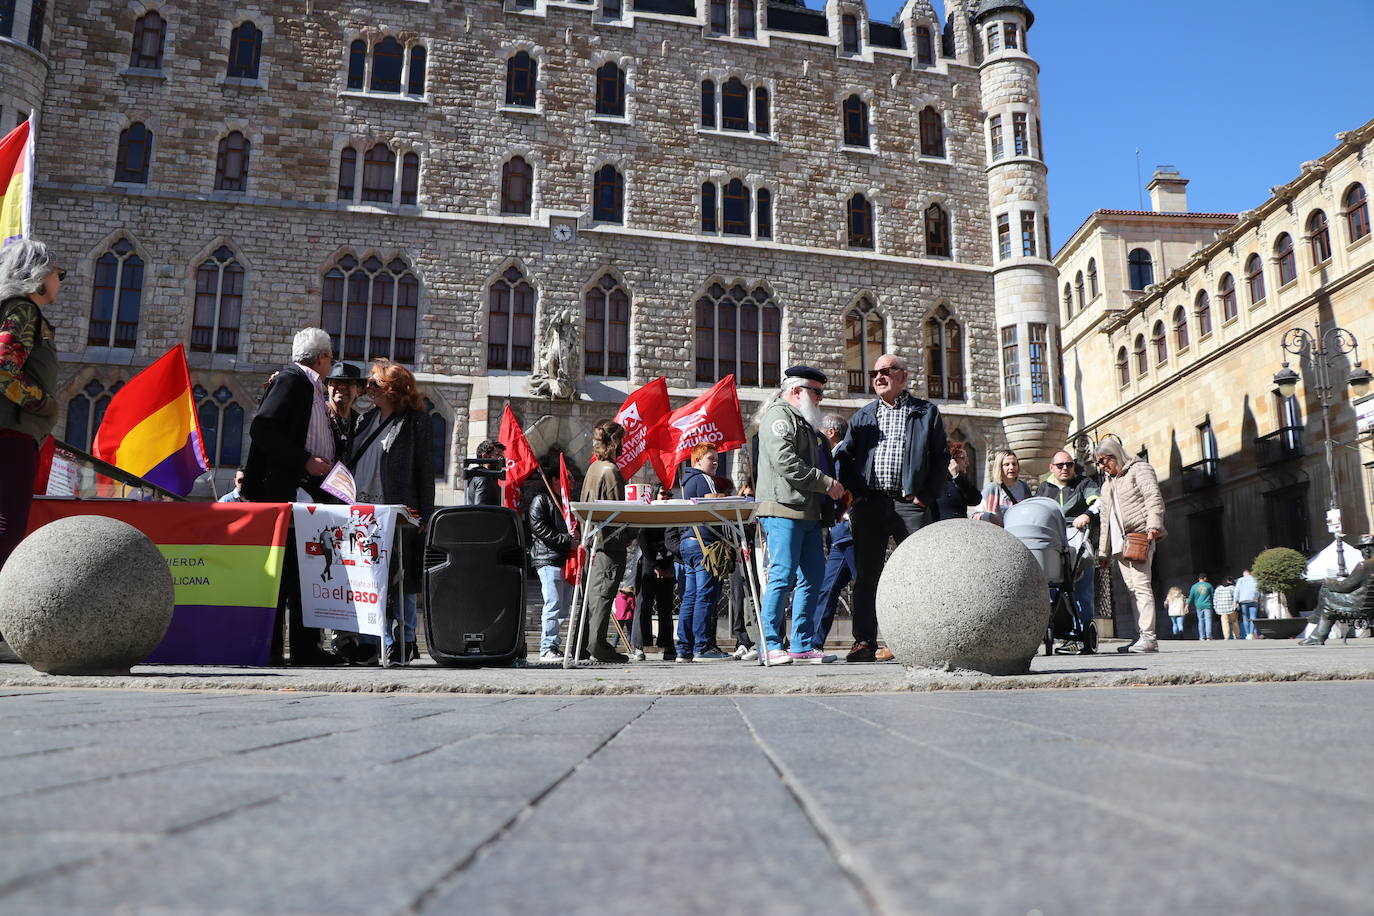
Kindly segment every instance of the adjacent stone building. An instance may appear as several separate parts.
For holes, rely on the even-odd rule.
[[[1058,252],[1073,443],[1082,454],[1107,433],[1119,436],[1128,451],[1146,456],[1160,473],[1169,535],[1155,561],[1156,588],[1188,584],[1198,572],[1236,576],[1266,546],[1289,546],[1311,555],[1331,541],[1326,516],[1332,493],[1326,466],[1319,368],[1312,346],[1303,347],[1302,332],[1332,353],[1326,362],[1336,498],[1344,531],[1354,536],[1370,530],[1373,460],[1366,423],[1374,405],[1359,389],[1374,348],[1374,257],[1369,210],[1371,123],[1336,136],[1340,143],[1321,158],[1302,164],[1298,175],[1253,209],[1239,215],[1187,213],[1183,178],[1171,170],[1157,171],[1150,186],[1155,208],[1149,212],[1098,210]],[[1295,396],[1282,396],[1274,377],[1286,365],[1301,376]]]
[[[103,0],[59,6],[13,3],[47,38],[31,47],[0,38],[0,63],[27,66],[36,76],[0,102],[40,109],[35,233],[55,246],[70,275],[53,310],[64,367],[60,432],[78,448],[88,445],[108,397],[124,379],[177,343],[187,343],[207,442],[228,478],[239,458],[263,380],[288,358],[291,333],[309,324],[328,328],[343,359],[392,358],[415,367],[431,401],[442,474],[440,502],[457,501],[459,458],[496,430],[502,406],[510,402],[536,447],[586,455],[586,432],[640,384],[665,375],[676,403],[734,372],[746,417],[766,400],[787,364],[809,362],[830,373],[829,404],[851,409],[866,401],[866,369],[883,349],[909,357],[917,392],[940,403],[951,436],[970,442],[978,459],[1009,440],[1034,464],[1066,436],[1045,183],[1036,65],[1026,46],[1033,15],[1021,0],[951,0],[941,24],[927,0],[910,0],[893,23],[870,22],[863,2],[832,0],[816,11],[791,0],[414,0],[208,3],[203,0]],[[569,400],[532,395],[530,375],[548,371],[546,334],[561,315],[575,328]]]

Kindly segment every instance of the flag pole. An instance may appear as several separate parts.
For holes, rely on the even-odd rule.
[[[25,157],[24,184],[22,200],[21,234],[26,239],[32,239],[32,193],[36,160],[35,148],[38,122],[36,109],[30,109],[29,122],[29,134]]]

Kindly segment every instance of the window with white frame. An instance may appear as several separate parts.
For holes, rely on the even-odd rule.
[[[386,263],[374,254],[362,260],[349,253],[340,256],[324,277],[321,294],[321,327],[330,334],[336,358],[365,361],[382,358],[412,364],[415,360],[420,284],[405,258],[395,257]]]
[[[229,246],[220,246],[197,268],[195,298],[190,343],[191,351],[236,354],[239,349],[239,335],[242,316],[245,271]]]
[[[372,42],[359,38],[350,43],[346,86],[349,91],[416,97],[424,97],[426,80],[427,52],[424,43],[414,42],[405,45],[393,36],[387,35]]]

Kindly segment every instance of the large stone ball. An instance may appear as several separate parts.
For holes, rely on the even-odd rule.
[[[1044,637],[1049,617],[1049,594],[1045,575],[1031,552],[1020,541],[997,525],[978,520],[954,519],[927,526],[907,538],[888,559],[877,589],[877,618],[889,649],[905,666],[973,670],[997,675],[1026,673]]]
[[[100,516],[74,516],[55,521],[33,532],[15,549],[0,572],[0,630],[13,650],[34,669],[53,674],[125,674],[157,648],[171,621],[174,603],[174,585],[164,557],[149,538],[128,523]]]

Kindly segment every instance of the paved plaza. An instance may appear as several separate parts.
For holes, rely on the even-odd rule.
[[[1370,908],[1368,761],[1373,758],[1374,639],[1306,651],[1287,642],[1231,644],[1166,643],[1159,656],[1042,657],[1026,679],[909,674],[894,664],[774,670],[729,663],[465,672],[422,666],[407,671],[136,669],[132,679],[46,678],[17,663],[0,667],[0,913],[752,913],[1043,913],[1368,913]],[[517,679],[536,685],[548,695],[514,694]]]

